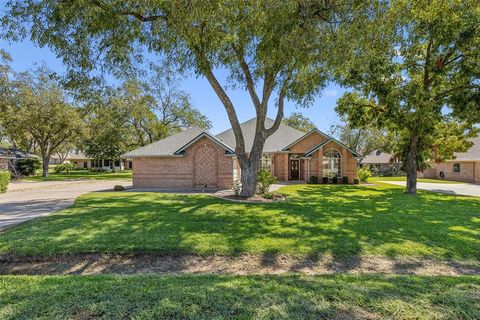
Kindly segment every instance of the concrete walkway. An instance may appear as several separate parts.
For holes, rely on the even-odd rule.
[[[79,196],[85,193],[99,191],[111,191],[114,185],[119,184],[129,188],[132,184],[131,180],[121,180],[87,180],[65,181],[29,182],[24,181],[11,183],[6,194],[0,194],[0,230],[38,217],[45,216],[72,205],[75,199]]]
[[[417,189],[425,190],[454,195],[480,196],[480,185],[462,183],[454,184],[435,183],[417,182]],[[402,186],[406,186],[406,182],[400,181],[377,181],[379,182],[396,185]]]

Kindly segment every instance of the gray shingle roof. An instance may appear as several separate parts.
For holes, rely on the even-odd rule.
[[[36,155],[28,153],[24,151],[13,148],[0,148],[0,158],[15,159],[16,159],[39,158]]]
[[[305,135],[305,133],[282,123],[277,131],[270,136],[266,141],[264,147],[264,152],[275,152],[280,151],[285,147]],[[244,136],[246,151],[250,151],[252,147],[255,133],[256,123],[256,118],[253,118],[241,124],[241,128]],[[234,134],[232,129],[229,129],[215,136],[233,148],[235,148],[236,144]],[[266,117],[265,122],[266,129],[274,125],[274,120]]]
[[[131,151],[123,155],[124,158],[140,157],[161,156],[173,156],[175,152],[204,132],[199,127],[192,127],[185,130],[150,144]]]
[[[455,153],[455,160],[464,161],[475,161],[480,160],[480,136],[476,137],[468,140],[474,143],[473,144],[473,145],[467,152],[463,153]]]
[[[392,158],[393,158],[392,154],[380,151],[381,150],[374,150],[368,155],[363,158],[361,162],[363,164],[388,164],[390,163]]]

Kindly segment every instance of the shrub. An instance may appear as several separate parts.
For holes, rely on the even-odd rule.
[[[311,176],[309,180],[309,183],[312,184],[318,184],[319,182],[318,176]]]
[[[240,195],[241,187],[241,182],[238,180],[234,180],[232,190],[233,188],[233,191],[235,195],[235,196],[239,196]]]
[[[337,184],[338,182],[338,178],[339,177],[336,176],[332,177],[332,182],[333,184]]]
[[[358,178],[354,178],[354,184],[359,184],[359,179]]]
[[[328,177],[322,177],[322,182],[323,184],[327,184],[329,179]]]
[[[40,160],[36,158],[31,158],[33,159],[22,159],[18,161],[16,165],[17,169],[17,170],[21,175],[26,176],[35,175],[36,171],[40,169],[41,168],[41,164]]]
[[[123,191],[126,189],[121,185],[115,185],[113,189],[115,191]]]
[[[54,172],[56,173],[60,173],[63,172],[70,173],[70,171],[74,170],[77,168],[76,164],[72,163],[63,163],[58,165],[54,168]]]
[[[372,177],[372,175],[369,169],[367,168],[360,168],[357,173],[358,177],[361,182],[367,182],[370,177]]]
[[[7,190],[10,180],[10,172],[8,171],[0,171],[0,193],[5,193]]]
[[[277,182],[277,179],[271,175],[270,171],[264,169],[260,169],[258,173],[257,179],[258,189],[260,194],[264,194],[269,192],[269,189],[272,184]]]
[[[262,194],[262,197],[265,199],[274,199],[274,194],[269,192]]]
[[[349,180],[347,176],[344,176],[342,179],[343,184],[348,184],[349,182]]]

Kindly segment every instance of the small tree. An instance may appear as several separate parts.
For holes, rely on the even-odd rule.
[[[268,193],[271,186],[273,184],[277,182],[277,179],[273,176],[271,174],[269,170],[261,169],[260,169],[258,173],[258,179],[257,177],[258,185],[258,189],[260,194],[264,194]]]

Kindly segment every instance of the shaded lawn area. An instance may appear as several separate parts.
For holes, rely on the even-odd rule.
[[[100,172],[85,170],[74,170],[69,173],[63,172],[58,174],[53,172],[49,172],[49,177],[43,177],[40,173],[35,176],[25,178],[25,180],[36,181],[60,181],[74,179],[95,179],[100,180],[123,179],[132,179],[132,170],[126,170],[114,172]]]
[[[244,253],[271,254],[280,253],[314,257],[323,254],[331,254],[338,259],[364,255],[380,255],[390,257],[427,257],[437,259],[478,260],[480,256],[480,198],[453,196],[420,191],[417,197],[405,195],[402,188],[390,185],[368,186],[338,185],[291,185],[280,190],[288,196],[287,202],[271,204],[242,204],[229,202],[204,195],[185,195],[154,193],[91,193],[78,198],[74,206],[47,217],[36,219],[0,233],[0,253],[8,253],[17,256],[27,255],[42,256],[69,253],[168,253],[223,254],[228,255]]]
[[[368,182],[385,181],[402,181],[406,182],[406,177],[404,176],[388,177],[384,177],[376,176],[368,179]],[[418,178],[417,181],[420,182],[432,183],[449,184],[465,184],[462,182],[454,181],[438,179],[420,178]]]
[[[60,318],[83,319],[230,319],[234,318],[247,319],[375,319],[381,318],[408,319],[480,319],[480,277],[424,277],[402,276],[354,276],[350,275],[314,276],[129,276],[0,276],[0,319]]]

